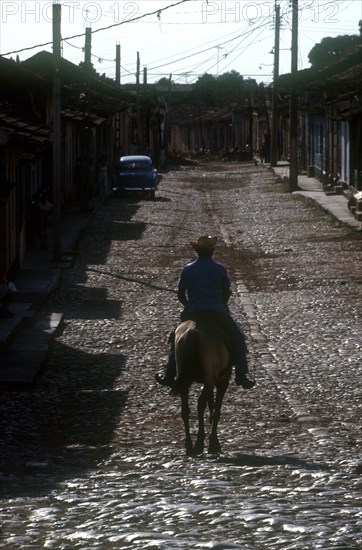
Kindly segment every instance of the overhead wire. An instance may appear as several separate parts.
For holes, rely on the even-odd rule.
[[[250,35],[251,36],[260,29],[264,30],[267,24],[266,20],[268,16],[265,16],[263,24],[246,31],[240,34],[237,30],[237,35],[230,38],[230,34],[225,36],[229,37],[221,42],[219,38],[215,46],[216,39],[205,44],[213,44],[207,47],[192,53],[196,48],[192,48],[185,51],[180,57],[175,54],[156,65],[149,65],[149,72],[172,65],[208,52],[220,46],[224,47],[238,40],[234,47],[223,55],[223,60],[230,59],[227,65],[223,65],[224,69],[227,68],[235,61],[236,57],[230,58],[231,54],[240,55],[246,51],[252,44],[242,46]],[[118,22],[92,30],[92,34],[98,32],[104,31],[111,28],[136,21],[143,20],[147,17],[156,15],[159,21],[151,21],[152,24],[160,24],[160,16],[162,12],[190,1],[192,0],[179,0],[162,8],[145,13],[139,15],[133,18]],[[206,70],[212,70],[219,63],[223,61],[215,61],[213,56],[209,56],[209,58],[186,68],[182,71],[178,70],[181,75],[186,73],[191,74],[197,72],[199,67],[205,65],[209,61],[213,63]],[[321,9],[319,1],[317,8],[314,0],[307,0],[300,5],[301,21],[307,21],[310,14],[311,10]],[[74,45],[69,41],[74,39],[84,37],[86,33],[80,33],[62,39],[68,46],[84,51],[84,47]],[[335,4],[340,11],[344,11],[350,7],[354,0],[335,0]],[[2,54],[4,56],[22,52],[28,50],[50,45],[52,41]],[[288,19],[291,9],[283,9],[284,27],[287,26],[290,33],[290,23]],[[114,63],[115,59],[109,59],[92,53],[92,58],[96,60],[100,63],[104,61],[110,63]],[[122,70],[129,75],[134,75],[136,70],[129,70],[126,65],[122,65]],[[194,24],[191,22],[184,23],[180,22],[166,22],[162,21],[161,25],[190,24]],[[302,30],[298,30],[302,35],[309,38]],[[304,10],[309,10],[304,18],[303,17]],[[321,4],[324,6],[328,4]],[[181,12],[184,14],[188,12]],[[104,15],[108,17],[111,15]],[[254,39],[253,44],[256,43]]]
[[[300,14],[300,21],[305,22],[310,18],[311,10],[317,10],[316,6],[314,4],[314,0],[310,1],[310,0],[301,5]],[[184,67],[177,72],[181,74],[181,76],[186,74],[191,75],[195,73],[199,67],[208,62],[204,60],[195,65]],[[288,18],[292,12],[290,2],[288,7],[284,6],[283,15],[285,21],[284,32],[284,36],[286,30],[289,34],[291,31],[291,26]],[[225,60],[227,56],[229,59],[231,52],[236,51],[238,56],[245,52],[251,45],[246,45],[240,48],[241,42],[239,41],[232,50],[223,56]],[[346,0],[337,0],[336,4],[340,12],[344,11],[352,5],[353,0],[346,2]],[[171,60],[153,67],[151,64],[152,69],[161,68],[166,66],[183,60],[183,58],[172,58]],[[207,71],[212,69],[219,63],[209,56],[210,63],[212,60],[212,64],[208,67]],[[302,65],[302,50],[301,43],[299,40],[299,46],[298,50],[299,54],[299,64]],[[211,50],[218,46],[213,45],[200,51],[199,54]],[[227,65],[223,65],[224,70],[230,66],[236,60],[235,55]],[[233,40],[239,39],[240,35],[238,34]],[[324,4],[327,6],[330,4],[330,0]],[[303,31],[299,29],[300,34],[304,35]],[[188,55],[187,60],[194,55]],[[220,41],[218,41],[218,45],[223,45]],[[309,11],[306,14],[307,7]],[[265,39],[261,39],[259,42],[263,41]],[[255,32],[256,28],[252,30]],[[253,44],[256,43],[254,39]],[[290,50],[290,48],[283,48]]]
[[[168,65],[182,61],[186,59],[188,59],[194,55],[199,55],[208,51],[215,49],[217,46],[213,45],[208,47],[193,54],[189,54],[175,60],[171,60],[167,62],[160,65],[158,65],[154,67],[151,65],[151,70],[152,70],[164,67]],[[221,46],[225,45],[234,40],[239,39],[242,34],[236,37],[232,38],[220,43],[218,41],[218,46]]]
[[[204,53],[239,39],[244,33],[238,34],[230,39],[227,40],[220,43],[219,38],[217,41],[217,45],[211,43],[212,45],[208,47],[190,54],[190,53],[181,57],[173,56],[170,58],[166,58],[164,62],[154,66],[151,64],[149,71],[149,75],[153,71],[184,60]],[[239,55],[245,52],[251,44],[246,45],[240,49],[239,47],[244,41],[244,39],[238,42],[230,51],[223,55],[223,59],[230,58],[230,53],[236,51],[238,56]],[[194,74],[200,66],[203,66],[208,60],[206,59],[191,67],[189,66],[178,71],[181,76],[186,74]],[[209,61],[213,61],[207,70],[214,68],[220,61],[214,61],[213,57],[209,57]],[[268,24],[266,20],[268,16],[265,16],[265,24],[252,29],[251,30],[251,35],[260,28],[264,27]],[[313,3],[310,0],[302,6],[302,9],[311,8]],[[290,6],[288,9],[283,11],[284,20],[291,12]],[[225,67],[225,64],[223,69],[227,68],[234,62],[235,58],[234,56]],[[184,23],[174,23],[162,22],[163,25],[172,24],[186,24]],[[289,21],[286,21],[288,32],[291,31]],[[194,49],[186,50],[186,52],[193,52]],[[254,39],[253,46],[256,42]],[[340,1],[345,2],[345,0],[341,0]],[[245,33],[248,35],[249,31]],[[270,39],[268,37],[264,39]],[[132,71],[130,74],[134,74]],[[261,42],[262,40],[257,41]]]
[[[152,15],[156,15],[159,17],[162,12],[166,10],[184,3],[191,0],[180,0],[163,8],[162,8],[148,12],[125,21],[119,22],[93,30],[92,33],[103,31],[122,24],[134,22]],[[52,44],[51,41],[4,53],[3,56],[15,54],[45,46]],[[84,37],[85,33],[80,33],[62,39],[68,46],[85,51],[83,47],[76,46],[69,41],[76,38]],[[183,60],[183,58],[180,59],[172,60],[168,62],[151,68],[153,70],[166,66],[168,64],[173,64]],[[93,58],[98,60],[100,62],[105,61],[110,62],[114,62],[114,59],[105,59],[103,56],[99,56],[95,54],[91,54]],[[194,55],[198,55],[209,49],[214,49],[215,45],[195,53]],[[236,37],[230,38],[221,44],[222,45],[237,39],[240,35]],[[134,73],[125,69],[130,74]],[[189,58],[189,55],[184,58]],[[166,24],[163,21],[162,24]]]
[[[198,55],[206,52],[226,45],[238,39],[242,38],[227,54],[228,56],[237,49],[239,45],[245,41],[248,38],[255,32],[260,29],[260,33],[264,31],[265,27],[268,23],[266,20],[264,23],[255,28],[249,29],[249,28],[236,36],[222,42],[218,40],[217,45],[213,45],[200,51],[195,54],[188,55],[181,58],[164,63],[160,65],[154,66],[151,65],[150,70],[153,70],[167,66],[167,65],[176,63],[185,59],[189,59],[195,55]],[[197,67],[201,64],[204,65],[207,61],[203,60],[203,61],[195,66]],[[249,45],[248,45],[242,50],[245,51]],[[218,63],[216,61],[215,65]]]
[[[260,35],[262,33],[265,31],[265,27],[270,23],[266,20],[263,24],[260,24],[257,28],[253,29],[248,38],[252,38],[251,37],[255,31],[260,30],[256,37],[253,38],[253,43],[251,44],[249,43],[245,45],[239,50],[237,50],[237,55],[239,55],[245,52],[250,46],[260,42],[267,39],[265,37],[261,40],[256,40]],[[234,58],[224,67],[224,71],[227,68],[234,62],[235,58]],[[240,43],[238,45],[233,48],[229,53],[228,51],[228,56],[234,52],[239,45]]]
[[[145,13],[139,16],[119,22],[103,27],[97,28],[99,29],[92,30],[92,34],[104,31],[122,25],[140,20],[148,16],[155,15],[159,17],[162,12],[191,0],[178,0],[178,1],[163,8],[157,9],[151,12]],[[1,54],[3,56],[11,55],[20,53],[26,51],[50,45],[54,42],[49,41],[48,42],[31,46],[17,50],[12,51]],[[77,38],[84,37],[86,33],[80,33],[75,35],[70,36],[61,40],[71,40]]]

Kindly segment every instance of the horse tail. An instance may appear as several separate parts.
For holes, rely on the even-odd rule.
[[[198,331],[193,328],[188,330],[177,343],[175,353],[176,351],[176,358],[178,374],[171,393],[176,396],[188,390],[194,381],[198,379],[200,368],[199,335]]]

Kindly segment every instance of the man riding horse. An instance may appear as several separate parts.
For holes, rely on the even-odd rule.
[[[235,383],[246,389],[254,388],[255,382],[248,376],[247,351],[244,334],[231,316],[227,304],[231,295],[230,280],[225,267],[211,258],[217,242],[217,237],[201,236],[197,241],[190,243],[198,255],[197,259],[183,267],[178,284],[178,298],[184,307],[181,317],[181,321],[196,319],[198,312],[215,312],[219,319],[221,324],[230,340],[230,350],[235,368]],[[156,381],[163,386],[173,387],[176,374],[176,363],[173,345],[171,351],[164,375],[160,373],[155,374]]]

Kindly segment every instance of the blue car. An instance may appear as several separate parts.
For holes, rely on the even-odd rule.
[[[138,192],[147,194],[149,197],[154,198],[158,180],[158,175],[157,171],[153,166],[151,158],[143,155],[133,155],[129,156],[121,156],[113,181],[113,190],[115,193]]]

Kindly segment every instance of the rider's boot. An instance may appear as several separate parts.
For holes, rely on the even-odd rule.
[[[174,378],[169,376],[166,375],[168,374],[163,375],[162,373],[156,373],[155,375],[155,379],[160,385],[170,387],[172,388],[174,385]]]
[[[176,374],[176,364],[174,348],[172,347],[166,368],[165,373],[156,373],[155,379],[160,385],[167,386],[172,388],[174,385],[174,381]]]
[[[256,382],[249,377],[248,373],[236,373],[235,380],[236,385],[240,385],[245,389],[250,389],[254,387]]]
[[[238,348],[235,365],[235,381],[236,385],[241,385],[245,389],[250,389],[254,387],[256,382],[249,376],[248,372],[248,368],[246,352],[246,346],[244,345]]]

